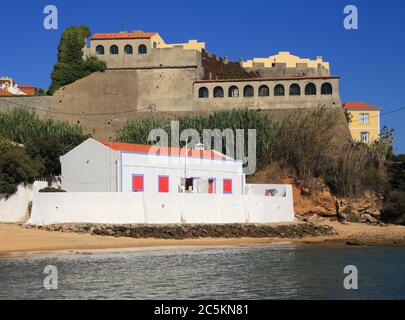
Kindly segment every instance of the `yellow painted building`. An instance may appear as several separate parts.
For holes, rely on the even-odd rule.
[[[371,143],[379,138],[380,132],[380,112],[381,108],[376,106],[370,105],[366,103],[362,102],[347,102],[343,104],[344,109],[350,114],[351,118],[351,122],[349,123],[349,127],[353,140],[360,141],[366,143]]]
[[[166,48],[181,47],[185,50],[196,50],[201,52],[204,48],[205,50],[205,43],[203,42],[199,42],[196,40],[190,40],[186,43],[180,43],[172,44],[168,44],[163,41],[159,42],[160,43],[156,46],[159,48]]]
[[[287,68],[295,68],[300,64],[307,64],[307,68],[318,68],[319,65],[323,67],[327,70],[330,71],[330,66],[328,62],[323,61],[323,57],[319,56],[314,60],[306,58],[301,58],[292,54],[289,52],[279,52],[278,54],[271,56],[267,58],[254,58],[250,60],[243,62],[243,68],[253,68],[256,64],[260,64],[266,68],[270,68],[276,63],[285,63]]]

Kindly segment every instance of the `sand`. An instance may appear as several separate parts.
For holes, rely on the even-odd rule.
[[[268,245],[280,243],[310,244],[333,243],[360,245],[405,245],[405,226],[387,225],[382,227],[363,224],[349,224],[343,225],[335,221],[323,219],[316,223],[332,225],[337,231],[339,235],[328,237],[311,237],[299,239],[277,238],[239,238],[235,239],[219,238],[209,238],[178,240],[121,238],[98,236],[83,234],[51,232],[33,229],[27,229],[15,224],[0,224],[0,256],[35,254],[54,252],[78,252],[100,250],[139,249],[169,247],[192,247],[262,245]]]

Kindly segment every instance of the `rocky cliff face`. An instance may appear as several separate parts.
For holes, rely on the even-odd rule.
[[[310,221],[313,216],[327,217],[338,220],[342,222],[357,222],[373,224],[382,224],[381,215],[383,204],[383,198],[371,192],[367,192],[360,198],[355,199],[351,198],[340,198],[333,196],[328,187],[321,178],[300,180],[295,177],[286,171],[279,168],[272,168],[269,167],[257,172],[254,177],[249,177],[248,182],[257,183],[274,183],[291,184],[293,188],[294,208],[297,218],[304,221]]]

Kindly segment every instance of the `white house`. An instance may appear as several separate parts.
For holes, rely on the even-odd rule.
[[[209,150],[172,148],[111,142],[99,142],[93,139],[89,139],[61,157],[62,175],[62,187],[67,193],[34,193],[32,212],[28,223],[39,225],[66,223],[149,224],[179,224],[190,223],[195,224],[254,223],[294,222],[294,213],[292,193],[292,185],[246,184],[242,161],[234,160],[219,152]]]
[[[243,172],[242,161],[232,159],[214,150],[188,149],[174,148],[113,142],[99,142],[90,138],[66,154],[61,157],[62,181],[62,189],[68,192],[121,192],[174,193],[184,192],[207,193],[242,194],[245,186],[245,176]]]

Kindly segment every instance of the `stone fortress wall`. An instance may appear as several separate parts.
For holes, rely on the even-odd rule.
[[[84,125],[87,131],[97,138],[112,137],[115,130],[123,125],[126,120],[151,116],[151,105],[155,111],[174,114],[200,111],[205,112],[242,107],[265,110],[314,108],[321,106],[341,108],[342,104],[339,97],[339,77],[329,76],[329,64],[318,59],[306,64],[312,68],[315,64],[325,71],[313,76],[299,75],[300,65],[296,64],[296,76],[285,76],[285,69],[274,67],[271,77],[260,77],[240,79],[216,79],[206,80],[206,71],[202,62],[205,44],[196,42],[192,45],[183,44],[171,45],[165,43],[157,33],[125,34],[125,39],[121,39],[119,34],[101,34],[93,36],[89,48],[84,48],[85,55],[96,55],[107,62],[106,72],[96,73],[61,88],[51,97],[12,97],[0,98],[0,110],[20,105],[24,105],[35,108],[43,117],[50,117]],[[96,54],[99,45],[103,46],[103,54]],[[140,45],[145,45],[146,51],[138,52]],[[132,55],[126,48],[127,44],[132,46]],[[111,46],[115,46],[119,49],[111,54]],[[286,61],[286,65],[289,69],[296,59],[292,62]],[[266,74],[266,67],[260,73]],[[249,65],[244,69],[249,70]]]

